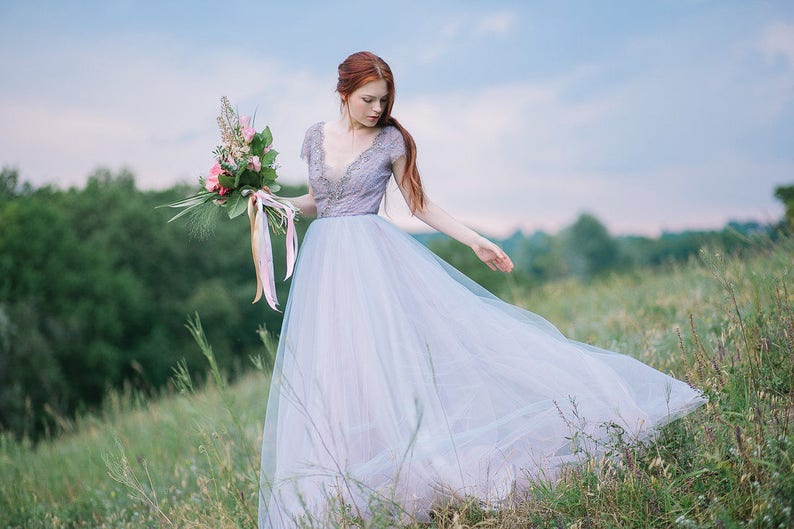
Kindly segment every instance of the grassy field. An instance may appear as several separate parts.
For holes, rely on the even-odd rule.
[[[527,492],[527,498],[496,512],[483,512],[474,501],[440,510],[432,527],[542,528],[673,527],[794,527],[794,442],[792,438],[794,359],[794,242],[786,240],[776,245],[759,245],[756,256],[735,259],[704,250],[702,259],[687,265],[610,277],[592,283],[562,282],[529,291],[515,285],[508,300],[545,316],[570,337],[629,354],[707,391],[710,404],[665,428],[656,444],[648,446],[617,446],[614,456],[569,470],[554,488],[540,484]],[[177,388],[156,399],[144,399],[129,390],[112,393],[102,411],[63,423],[64,434],[37,446],[0,437],[0,527],[185,527],[218,528],[255,526],[259,442],[269,381],[263,370],[255,370],[228,386],[208,368],[208,383],[195,391],[186,376],[175,376]],[[218,356],[223,354],[223,344],[215,344]]]

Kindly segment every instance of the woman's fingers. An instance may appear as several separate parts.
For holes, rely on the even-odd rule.
[[[501,261],[502,262],[504,267],[503,271],[508,271],[508,272],[512,270],[514,266],[512,261],[508,255],[507,254],[503,254]]]
[[[489,241],[480,246],[474,248],[476,254],[491,270],[496,271],[508,272],[512,270],[514,266],[509,256],[497,245]]]
[[[513,266],[512,260],[500,249],[495,253],[497,254],[493,261],[493,263],[500,271],[504,272],[508,272],[512,270]]]

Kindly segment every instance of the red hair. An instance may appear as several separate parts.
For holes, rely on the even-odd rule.
[[[344,104],[349,96],[360,87],[372,81],[383,80],[387,83],[388,91],[387,101],[377,123],[380,126],[391,125],[398,129],[402,136],[405,144],[406,158],[406,169],[403,179],[407,178],[408,192],[411,212],[422,211],[425,205],[425,198],[418,169],[416,165],[416,145],[412,136],[391,114],[395,96],[394,80],[390,67],[383,59],[368,51],[360,51],[349,56],[338,66],[338,77],[337,90]]]

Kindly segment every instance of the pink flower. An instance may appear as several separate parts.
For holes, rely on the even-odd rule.
[[[261,168],[261,164],[260,160],[258,156],[253,156],[247,167],[247,168],[252,170],[256,172],[259,172]]]
[[[205,181],[205,189],[210,192],[215,191],[220,185],[217,176],[208,176]]]
[[[210,170],[210,175],[206,178],[205,183],[205,189],[211,192],[216,191],[220,186],[218,176],[224,172],[219,163],[216,162]]]
[[[255,129],[245,126],[242,131],[242,134],[246,142],[249,143],[251,142],[253,138],[256,133]]]
[[[250,122],[250,116],[244,115],[239,118],[239,122],[241,127],[246,128],[249,126]]]
[[[271,150],[272,148],[272,146],[268,146],[264,148],[263,153],[264,154],[265,154]]]
[[[219,188],[219,192],[220,196],[224,196],[226,194],[230,191],[230,188],[220,187]]]

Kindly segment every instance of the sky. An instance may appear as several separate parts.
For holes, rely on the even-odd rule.
[[[223,94],[244,114],[256,114],[257,129],[270,125],[279,152],[280,177],[286,184],[306,183],[306,167],[298,155],[305,131],[312,123],[339,118],[335,68],[350,52],[371,50],[389,62],[397,81],[394,114],[417,140],[419,165],[427,195],[452,215],[487,235],[504,236],[515,230],[556,232],[585,211],[594,214],[614,233],[656,235],[665,231],[718,228],[730,220],[772,222],[782,217],[783,207],[773,196],[775,186],[794,184],[794,1],[675,0],[621,1],[436,1],[348,2],[256,1],[0,1],[0,165],[16,167],[22,179],[35,185],[82,186],[95,168],[131,169],[141,190],[163,188],[207,174],[219,136],[215,120]],[[414,232],[428,229],[408,216],[404,201],[392,182],[385,212],[399,225]]]

